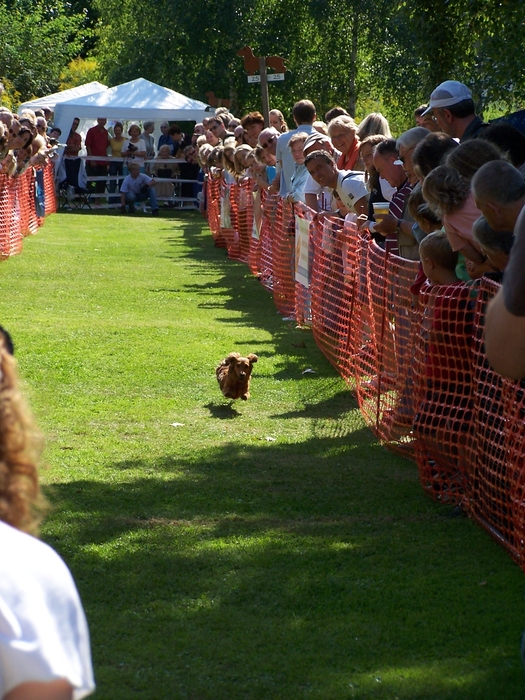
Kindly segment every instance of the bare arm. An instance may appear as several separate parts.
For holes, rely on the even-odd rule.
[[[525,377],[525,317],[516,316],[508,311],[504,304],[503,291],[501,288],[488,307],[486,318],[485,333],[485,347],[487,356],[494,370],[507,378],[516,379]]]
[[[309,193],[305,193],[305,203],[311,210],[315,211],[319,211],[319,207],[317,195]]]
[[[73,689],[70,683],[65,679],[59,679],[49,682],[33,682],[23,683],[15,687],[5,695],[2,700],[72,700],[73,696]]]

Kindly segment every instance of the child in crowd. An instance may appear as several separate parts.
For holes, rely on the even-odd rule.
[[[472,313],[470,301],[470,287],[458,278],[455,272],[459,254],[453,250],[445,233],[440,231],[431,233],[420,242],[420,256],[424,272],[430,284],[421,290],[422,301],[426,308],[428,335],[424,361],[427,390],[414,419],[413,431],[426,452],[434,461],[441,455],[439,467],[446,470],[440,474],[440,481],[447,481],[451,471],[456,473],[461,451],[466,448],[468,437],[467,433],[471,410],[472,330]],[[464,475],[458,475],[459,480],[463,481]]]
[[[441,220],[433,211],[425,201],[420,187],[410,194],[407,204],[408,211],[412,218],[414,219],[426,236],[432,232],[441,230],[442,224]],[[410,290],[413,296],[414,304],[419,305],[419,295],[421,288],[427,279],[421,263],[414,283],[411,286]]]
[[[143,202],[149,199],[151,206],[151,212],[153,216],[158,216],[158,209],[157,196],[155,190],[156,180],[140,172],[140,164],[135,162],[130,162],[128,165],[129,174],[125,177],[120,188],[121,204],[121,213],[125,213],[129,210],[130,215],[135,212],[135,202]]]
[[[302,131],[293,135],[289,140],[288,145],[295,163],[295,170],[291,178],[291,190],[287,193],[286,200],[290,203],[301,202],[305,202],[304,188],[308,177],[308,171],[304,165],[305,157],[303,153],[303,147],[308,135]]]
[[[475,221],[481,214],[475,203],[469,182],[455,168],[448,166],[438,166],[427,175],[422,186],[423,196],[430,207],[442,219],[447,237],[453,250],[461,252],[467,260],[467,269],[469,274],[473,279],[482,276],[484,272],[491,270],[491,266],[487,263],[479,245],[472,234],[472,227]]]
[[[487,257],[488,261],[497,272],[503,273],[508,263],[510,254],[514,241],[514,235],[512,231],[494,231],[490,226],[483,215],[473,223],[473,235],[482,251]],[[501,281],[500,277],[497,281]]]

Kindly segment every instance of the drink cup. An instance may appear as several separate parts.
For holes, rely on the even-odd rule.
[[[373,203],[374,213],[374,217],[377,222],[381,221],[385,216],[389,214],[389,202],[379,202]]]

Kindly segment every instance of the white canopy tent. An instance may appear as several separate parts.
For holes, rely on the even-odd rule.
[[[202,121],[206,116],[210,116],[210,108],[206,104],[141,78],[95,93],[82,96],[57,104],[53,123],[60,128],[63,134],[68,134],[73,120],[77,116],[81,121],[79,132],[91,125],[85,122],[95,123],[96,119],[104,117],[110,120],[125,122],[130,121]]]
[[[19,114],[27,108],[34,110],[39,108],[41,109],[45,108],[54,112],[56,105],[62,102],[107,90],[107,86],[97,81],[93,81],[88,83],[43,97],[32,100],[21,104],[18,110]]]

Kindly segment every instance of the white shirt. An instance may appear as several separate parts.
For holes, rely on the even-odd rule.
[[[73,700],[80,700],[93,692],[95,686],[91,662],[89,634],[84,612],[72,577],[65,563],[53,549],[39,540],[0,521],[0,697],[22,683],[31,682],[47,682],[61,678],[66,679],[74,688]]]

